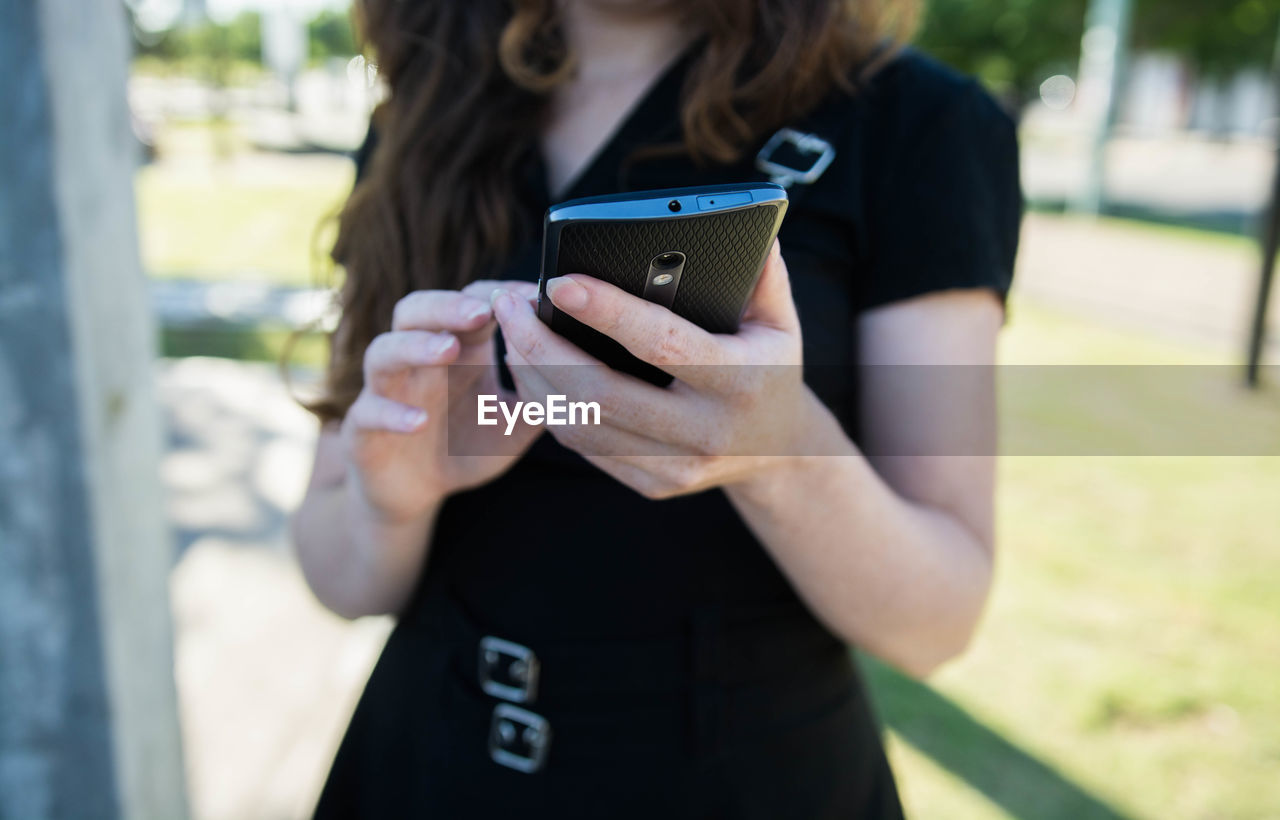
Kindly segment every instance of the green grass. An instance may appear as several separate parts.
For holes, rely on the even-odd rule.
[[[959,818],[1037,817],[1263,818],[1280,810],[1280,457],[1174,457],[1024,456],[1004,458],[1000,466],[998,572],[990,610],[970,652],[925,686],[871,662],[868,669],[890,732],[891,751],[908,809],[913,816]],[[1015,324],[1003,343],[1005,361],[1102,365],[1118,361],[1209,363],[1221,358],[1212,353],[1096,326],[1018,304]],[[1220,382],[1202,424],[1269,423],[1268,434],[1280,437],[1280,383],[1257,395],[1236,388],[1237,369],[1203,370]],[[1058,379],[1049,395],[1005,395],[1003,415],[1075,411],[1071,385]]]
[[[1000,547],[996,584],[987,617],[970,651],[925,686],[871,661],[866,667],[890,733],[890,751],[910,815],[923,818],[1078,817],[1260,818],[1280,815],[1280,457],[1089,457],[1015,456],[1001,460],[998,504]],[[349,165],[298,162],[297,178],[211,171],[176,173],[162,165],[147,169],[137,179],[145,262],[154,275],[250,276],[290,285],[310,282],[312,230],[350,186]],[[1280,382],[1255,395],[1238,389],[1239,371],[1223,367],[1186,371],[1198,379],[1179,395],[1156,389],[1133,391],[1124,407],[1091,400],[1068,379],[1020,380],[1001,395],[1007,434],[1026,433],[1030,421],[1096,438],[1101,427],[1140,439],[1152,418],[1181,413],[1184,425],[1246,428],[1280,442]],[[1232,360],[1219,352],[1101,326],[1015,300],[1000,356],[1007,364],[1222,364]],[[238,334],[213,326],[164,333],[164,351],[171,356],[197,353],[272,360],[278,358],[288,330],[262,327]],[[294,362],[322,363],[323,340],[305,337]],[[1103,220],[1124,230],[1170,231]],[[1213,243],[1245,241],[1202,236]],[[1174,228],[1182,239],[1200,234]]]
[[[926,752],[939,750],[937,763],[955,770],[982,766],[972,783],[989,796],[963,815],[947,810],[951,789],[942,788],[936,771],[909,762],[900,767],[908,802],[918,816],[1000,817],[997,806],[1021,808],[1013,816],[1078,817],[1080,801],[1022,764],[1021,755],[1031,756],[1115,811],[1145,817],[1275,817],[1280,793],[1280,633],[1276,620],[1280,575],[1275,513],[1280,484],[1280,458],[1010,458],[1001,464],[1000,525],[1001,562],[990,613],[970,654],[938,675],[933,688],[976,723],[943,719],[912,727],[929,698],[909,696],[916,687],[879,674],[880,697],[891,725],[903,724],[901,736]],[[986,742],[977,726],[991,729],[1018,750],[1017,755]],[[1029,783],[1041,785],[1043,801],[1017,796]]]
[[[159,355],[166,357],[208,356],[241,360],[276,362],[283,361],[287,352],[287,362],[292,367],[319,369],[327,362],[328,352],[327,337],[314,331],[295,336],[289,328],[267,326],[249,327],[212,323],[198,326],[161,328],[159,342]]]
[[[1028,207],[1034,211],[1052,214],[1064,220],[1083,221],[1097,221],[1099,224],[1157,238],[1168,238],[1178,241],[1189,241],[1249,252],[1256,251],[1259,239],[1247,232],[1255,228],[1253,221],[1218,217],[1219,221],[1231,221],[1230,229],[1206,227],[1202,217],[1198,223],[1193,216],[1183,217],[1178,215],[1154,214],[1152,219],[1136,218],[1132,216],[1112,214],[1095,217],[1065,211],[1063,203],[1045,203],[1031,202]],[[1154,216],[1159,216],[1169,221],[1155,221]]]
[[[324,257],[332,243],[332,217],[351,188],[353,173],[350,163],[343,158],[278,158],[265,161],[285,168],[262,174],[235,161],[175,169],[158,164],[141,169],[135,183],[143,264],[150,275],[162,277],[243,278],[285,285],[308,286],[329,269]],[[189,127],[168,135],[170,142],[209,140],[209,128]],[[298,169],[296,174],[288,174],[291,161]]]

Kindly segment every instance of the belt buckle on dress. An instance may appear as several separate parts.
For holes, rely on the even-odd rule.
[[[526,773],[538,772],[544,765],[551,740],[551,728],[546,718],[519,707],[506,703],[499,703],[494,708],[488,743],[490,756],[498,764]]]
[[[479,661],[478,678],[482,690],[493,697],[518,703],[532,702],[536,697],[540,666],[537,655],[526,646],[487,635],[479,641]]]
[[[790,128],[782,128],[767,141],[757,154],[755,164],[757,169],[769,175],[772,182],[786,188],[795,183],[809,184],[817,180],[831,163],[836,155],[835,149],[829,141],[815,134],[800,132]],[[816,155],[808,168],[796,168],[776,160],[773,155],[785,144],[790,144],[799,153],[806,155]]]

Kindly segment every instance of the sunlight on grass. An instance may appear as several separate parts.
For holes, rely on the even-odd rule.
[[[350,161],[342,157],[330,156],[255,162],[238,159],[178,168],[155,165],[140,170],[136,182],[143,267],[154,277],[237,278],[307,287],[328,269],[322,258],[332,243],[332,226],[325,224],[341,204],[352,185],[353,171]],[[296,166],[298,173],[290,174],[287,168]]]
[[[1016,792],[1039,776],[1017,777],[1013,752],[990,747],[990,767],[970,769],[978,783],[957,782],[954,770],[965,771],[966,761],[945,759],[951,747],[981,756],[980,731],[960,720],[919,721],[927,700],[902,694],[910,685],[888,674],[872,675],[887,723],[915,732],[916,744],[895,730],[890,748],[908,807],[920,817],[1005,817],[1008,805],[1021,806],[1020,816],[1063,818],[1117,814],[1145,817],[1273,817],[1280,793],[1280,671],[1280,457],[1053,457],[1005,457],[1000,468],[999,514],[1000,554],[994,595],[986,620],[969,654],[938,674],[931,687],[966,713],[1100,802],[1084,809],[1046,787],[1022,798]],[[1003,360],[1065,363],[1214,361],[1214,355],[1142,336],[1100,328],[1022,304],[1002,347]],[[1279,384],[1260,395],[1224,389],[1204,425],[1280,418]],[[1025,412],[1024,402],[1070,404],[1070,395],[1013,396],[1003,407],[1006,414]],[[924,760],[918,747],[922,744],[943,759]]]

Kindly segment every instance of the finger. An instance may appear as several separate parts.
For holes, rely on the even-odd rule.
[[[613,370],[602,364],[582,365],[539,365],[532,363],[548,386],[548,392],[565,396],[568,401],[593,403],[599,407],[601,416],[609,425],[647,439],[683,444],[688,436],[697,434],[703,424],[702,419],[688,412],[700,396],[691,390],[679,391],[663,389]]]
[[[497,326],[492,315],[492,297],[495,290],[504,289],[514,293],[520,298],[535,299],[537,295],[537,287],[535,283],[518,280],[477,280],[464,287],[461,292],[468,297],[480,299],[489,308],[489,321],[477,330],[459,337],[464,347],[464,359],[473,364],[486,364],[491,358],[490,349],[486,346],[482,352],[477,352],[473,355],[467,355],[472,346],[479,347],[490,340]]]
[[[420,408],[398,402],[375,393],[369,390],[363,390],[347,412],[344,422],[356,435],[371,432],[411,433],[421,429],[428,420],[428,413]]]
[[[729,352],[717,337],[666,308],[632,295],[604,281],[582,274],[571,274],[547,280],[547,295],[558,309],[617,341],[638,358],[670,372],[683,381],[716,390],[725,377],[720,367],[733,362]],[[683,368],[679,374],[672,368]]]
[[[502,330],[505,343],[510,348],[514,347],[529,363],[539,366],[554,364],[559,365],[601,365],[597,360],[552,330],[536,316],[529,300],[517,297],[509,291],[501,289],[494,292],[493,301],[494,314]]]
[[[588,462],[619,482],[640,494],[652,499],[664,498],[672,493],[673,488],[658,474],[631,463],[607,456],[588,455],[584,457]]]
[[[491,302],[493,292],[500,289],[504,289],[516,294],[518,298],[535,299],[538,291],[536,283],[519,280],[476,280],[463,288],[461,292],[468,296],[480,299],[488,306]]]
[[[619,425],[647,435],[682,426],[682,406],[690,400],[677,391],[664,389],[611,369],[553,331],[534,314],[532,307],[526,300],[500,297],[495,300],[495,312],[502,327],[508,349],[518,353],[521,364],[537,369],[548,393],[562,394],[575,401],[596,401]]]
[[[513,378],[517,378],[521,369],[537,370],[538,399],[543,400],[550,394],[564,395],[571,401],[596,402],[610,424],[654,440],[694,447],[708,436],[704,421],[706,415],[693,409],[704,396],[686,384],[677,383],[668,388],[661,388],[609,368],[558,335],[537,318],[528,302],[499,295],[495,300],[495,314],[501,324],[507,345]],[[714,383],[713,389],[731,389],[734,382],[734,367],[690,366],[688,370],[697,372],[704,384]]]
[[[779,241],[775,239],[760,277],[744,312],[744,322],[764,325],[786,331],[799,331],[799,321],[793,300],[788,270],[782,256]]]
[[[487,301],[461,292],[437,290],[411,292],[397,302],[393,311],[392,330],[450,331],[458,335],[461,343],[468,346],[487,341],[493,331],[491,310]]]
[[[532,401],[541,403],[545,406],[546,398],[552,390],[551,386],[535,368],[530,367],[519,351],[508,345],[505,359],[514,384],[516,389],[516,399],[526,402]],[[519,425],[525,426],[522,417]]]
[[[640,456],[686,456],[689,452],[677,446],[611,423],[609,411],[602,406],[599,413],[600,424],[544,425],[565,446],[583,455]],[[562,384],[546,377],[546,371],[533,366],[515,348],[508,348],[507,361],[521,401],[537,401],[545,406],[549,395],[563,395],[574,401],[590,399],[579,399]],[[554,367],[554,373],[584,369],[577,366]],[[591,420],[597,417],[588,411],[585,416]]]
[[[391,331],[375,337],[366,350],[363,362],[365,385],[375,386],[387,379],[399,376],[414,368],[443,365],[448,364],[456,359],[459,352],[459,343],[452,333],[417,331]]]
[[[687,458],[693,454],[676,445],[608,424],[596,425],[547,425],[548,431],[566,447],[585,457],[605,457],[622,461],[646,469],[651,465],[656,468],[659,459]]]

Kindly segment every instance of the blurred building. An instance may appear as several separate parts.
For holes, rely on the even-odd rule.
[[[1158,136],[1186,129],[1218,137],[1270,136],[1273,131],[1272,121],[1276,115],[1276,99],[1269,76],[1261,69],[1249,69],[1220,78],[1198,76],[1177,56],[1165,54],[1143,54],[1133,58],[1120,102],[1119,123],[1135,134]]]

